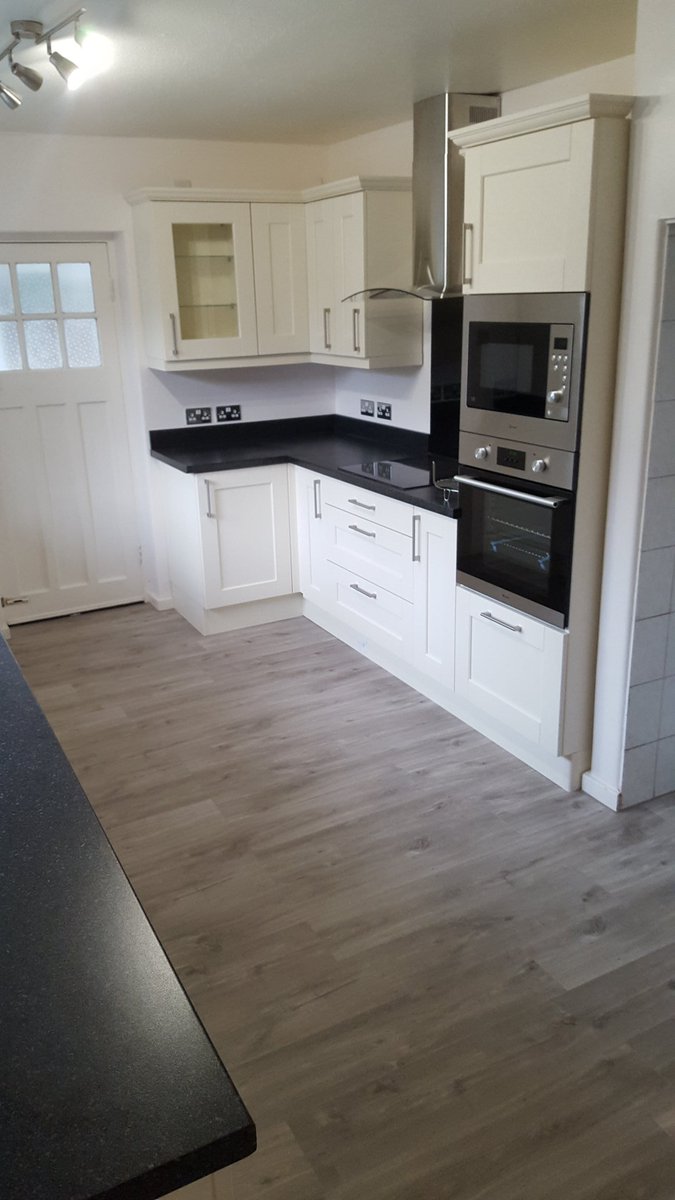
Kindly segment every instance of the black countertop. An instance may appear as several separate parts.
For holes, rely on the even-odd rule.
[[[152,1200],[250,1154],[256,1147],[255,1127],[175,975],[83,791],[6,644],[0,636],[0,1197],[8,1200]]]
[[[456,517],[459,511],[455,495],[448,504],[443,502],[443,493],[433,486],[410,489],[398,488],[380,479],[355,476],[344,468],[363,461],[403,460],[431,470],[432,460],[437,463],[437,478],[452,478],[457,469],[457,460],[428,452],[428,436],[398,429],[385,430],[354,419],[330,415],[319,417],[150,431],[151,455],[176,469],[188,473],[209,473],[217,471],[282,463],[292,463],[300,466],[447,516]]]

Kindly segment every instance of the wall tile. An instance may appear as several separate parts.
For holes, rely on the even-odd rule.
[[[655,407],[648,472],[650,478],[675,475],[675,400],[667,400]],[[675,396],[675,378],[673,384],[673,393]]]
[[[671,598],[673,585],[675,584],[675,547],[668,547],[642,552],[640,558],[636,614],[636,620],[670,612],[674,608]]]
[[[654,796],[657,743],[650,744],[633,748],[626,751],[624,758],[624,770],[622,788],[623,801],[627,805],[637,804],[649,799]]]
[[[675,476],[667,476],[648,480],[647,489],[642,549],[646,550],[666,546],[675,546]]]
[[[662,321],[659,338],[659,351],[656,376],[655,397],[657,403],[670,400],[675,398],[675,321]]]
[[[669,622],[669,615],[663,615],[636,621],[633,648],[631,678],[631,685],[642,683],[663,678],[665,669],[666,646]]]
[[[663,685],[659,734],[661,738],[675,736],[675,676],[670,676],[665,679]]]
[[[655,780],[655,795],[662,795],[668,792],[675,791],[675,737],[670,737],[662,740],[657,744],[657,750]]]
[[[626,749],[656,741],[659,737],[659,726],[661,714],[661,696],[663,688],[663,680],[658,680],[633,686],[629,690],[626,736]]]

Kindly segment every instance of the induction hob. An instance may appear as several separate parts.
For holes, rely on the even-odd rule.
[[[367,461],[342,467],[341,470],[365,479],[376,480],[404,490],[426,487],[432,484],[431,471],[426,467],[415,466],[405,461],[387,460],[378,461]]]

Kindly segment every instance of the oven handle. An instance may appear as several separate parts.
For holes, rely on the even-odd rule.
[[[453,477],[456,482],[490,492],[496,493],[548,508],[556,508],[569,503],[569,497],[551,497],[541,496],[530,493],[525,493],[462,475],[457,475]]]

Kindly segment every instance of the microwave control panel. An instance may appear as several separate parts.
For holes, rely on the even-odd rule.
[[[571,369],[572,348],[574,329],[573,325],[553,324],[550,328],[548,369],[546,399],[545,418],[550,420],[569,421],[569,385]]]

